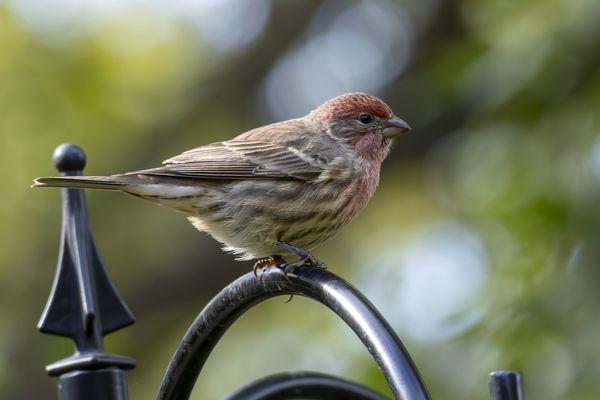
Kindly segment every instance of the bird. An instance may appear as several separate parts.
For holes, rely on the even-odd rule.
[[[237,260],[256,260],[253,269],[255,276],[263,267],[278,266],[288,273],[301,264],[326,269],[325,264],[311,253],[314,248],[332,237],[367,205],[378,185],[381,165],[389,152],[393,138],[412,129],[405,121],[394,114],[389,106],[375,95],[357,92],[340,95],[325,102],[303,117],[275,123],[250,130],[229,140],[211,143],[186,151],[165,161],[160,167],[106,176],[75,176],[41,177],[34,180],[33,187],[53,187],[116,190],[183,212],[196,229],[207,233],[222,244],[223,250],[233,253]],[[299,258],[294,262],[288,262],[289,257]]]

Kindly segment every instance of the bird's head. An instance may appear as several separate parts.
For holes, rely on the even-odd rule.
[[[360,155],[370,158],[379,156],[383,152],[383,158],[389,149],[391,139],[410,130],[410,126],[400,118],[394,115],[390,107],[377,97],[363,93],[349,93],[334,98],[326,102],[311,112],[310,116],[323,126],[329,134],[341,140]]]

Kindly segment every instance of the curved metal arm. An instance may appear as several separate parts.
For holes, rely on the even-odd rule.
[[[383,372],[396,398],[421,400],[430,399],[417,370],[397,335],[370,302],[358,291],[348,283],[330,272],[312,267],[298,267],[293,275],[286,276],[275,267],[266,271],[260,281],[251,272],[237,279],[215,296],[199,314],[186,333],[176,351],[167,369],[157,397],[160,400],[176,400],[187,399],[204,364],[210,353],[221,337],[240,315],[259,302],[275,296],[294,294],[306,296],[320,302],[332,310],[348,324],[366,346]]]
[[[388,400],[384,396],[362,385],[330,375],[311,372],[296,372],[294,373],[284,373],[272,375],[258,380],[242,388],[225,398],[225,400],[273,400],[296,399],[333,400],[343,399],[348,400]]]

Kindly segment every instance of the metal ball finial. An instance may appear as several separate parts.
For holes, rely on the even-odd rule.
[[[53,154],[53,161],[55,166],[60,172],[75,171],[80,171],[84,169],[86,162],[86,157],[84,151],[77,145],[70,143],[63,143],[56,148]]]

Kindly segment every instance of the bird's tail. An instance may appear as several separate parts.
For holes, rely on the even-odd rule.
[[[63,176],[59,177],[44,177],[36,178],[32,187],[52,187],[77,188],[111,190],[121,190],[128,184],[116,176]]]

